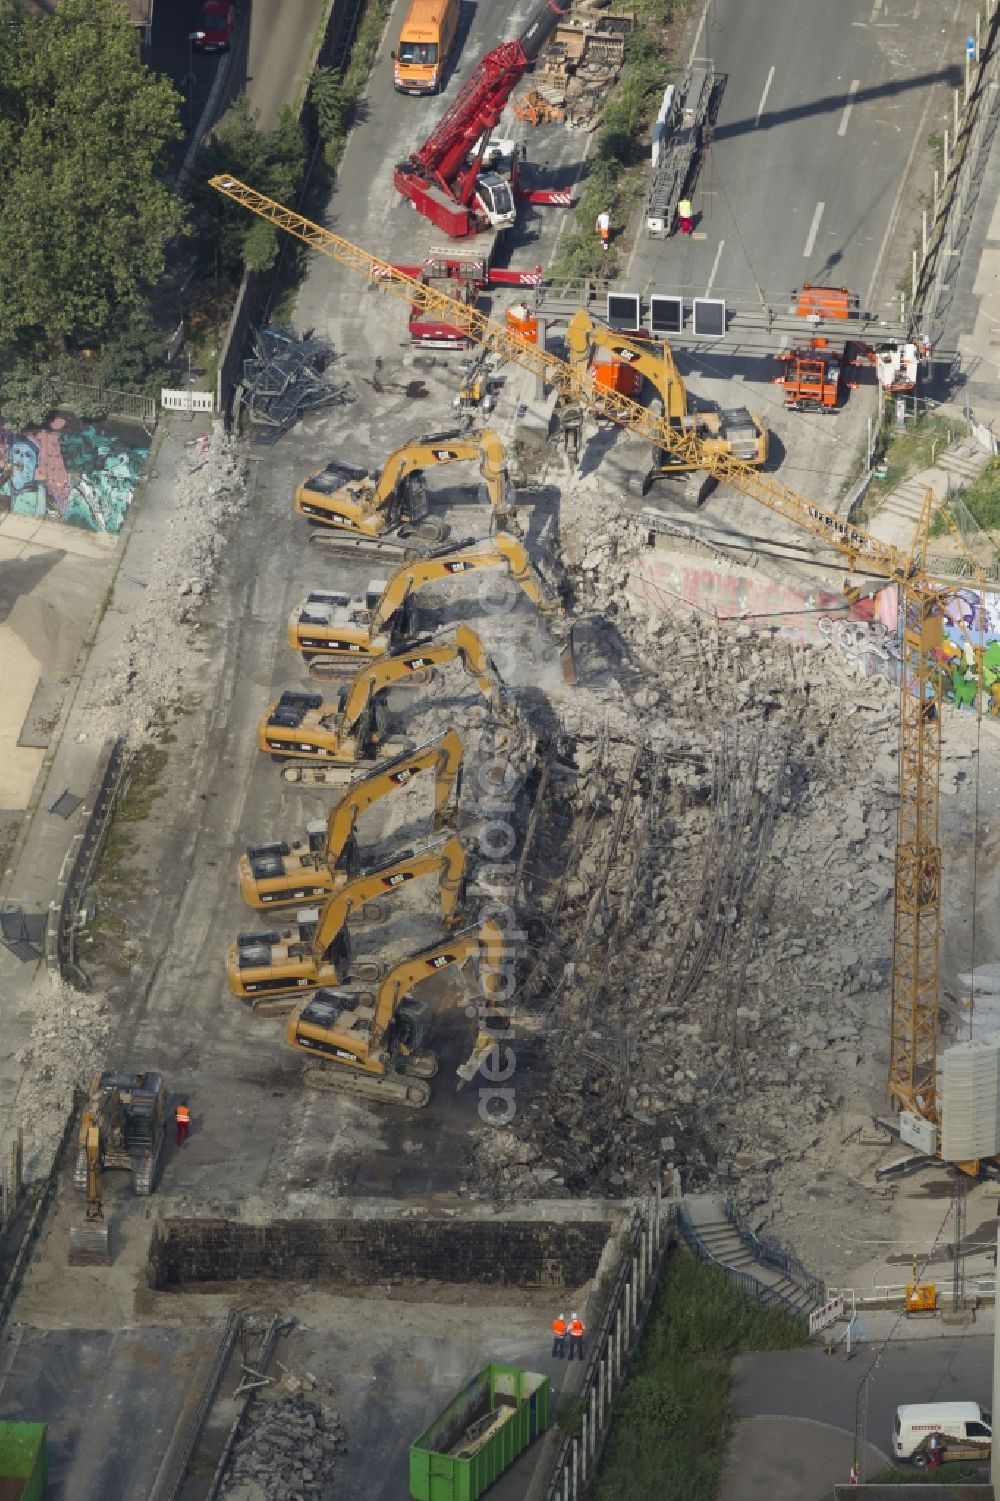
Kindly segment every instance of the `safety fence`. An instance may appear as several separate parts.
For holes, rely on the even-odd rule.
[[[124,739],[119,738],[108,743],[103,754],[97,787],[84,831],[74,837],[60,873],[56,897],[51,906],[58,913],[55,925],[50,924],[46,934],[46,965],[63,979],[87,991],[91,983],[76,957],[76,938],[85,897],[97,859],[103,847],[114,812],[129,786],[133,758],[126,750]]]
[[[79,407],[89,413],[99,411],[103,414],[128,418],[141,423],[149,429],[155,426],[157,418],[157,404],[155,398],[139,393],[104,388],[96,384],[80,382],[65,382],[60,384],[59,393],[64,402],[72,408]]]
[[[952,119],[943,134],[941,167],[935,168],[933,197],[930,209],[924,209],[919,247],[912,251],[911,299],[926,336],[933,341],[942,324],[950,283],[956,274],[971,222],[987,157],[997,123],[996,92],[1000,78],[1000,48],[997,43],[1000,26],[1000,0],[985,0],[976,14],[975,35],[969,39],[963,88],[954,90]]]
[[[38,1193],[11,1269],[0,1292],[0,1333],[2,1333],[27,1266],[39,1235],[45,1214],[53,1196],[61,1169],[73,1142],[76,1124],[76,1104],[67,1117],[61,1139],[48,1173],[43,1183],[32,1187],[29,1193]],[[20,1157],[20,1132],[14,1148]]]
[[[570,1401],[578,1402],[579,1432],[567,1432],[560,1446],[552,1474],[543,1501],[581,1501],[597,1469],[610,1427],[614,1398],[626,1382],[653,1300],[670,1240],[670,1209],[658,1193],[637,1206],[624,1237],[624,1250],[613,1277],[609,1297],[592,1343],[580,1386]]]

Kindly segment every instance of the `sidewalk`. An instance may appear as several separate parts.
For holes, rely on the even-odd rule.
[[[13,898],[29,911],[48,911],[50,924],[57,918],[51,909],[64,865],[86,827],[91,795],[106,742],[87,729],[88,703],[97,683],[111,668],[126,639],[130,618],[142,599],[156,553],[169,538],[179,503],[177,444],[209,431],[210,419],[161,423],[145,475],[120,539],[109,599],[94,599],[94,639],[90,652],[80,657],[41,768],[10,870],[0,886],[0,905]],[[0,949],[0,1150],[18,1125],[26,1130],[25,1177],[30,1180],[49,1170],[44,1144],[55,1145],[72,1100],[73,1083],[87,1084],[89,1073],[102,1065],[103,1024],[99,999],[73,1007],[78,1016],[54,1015],[42,1041],[52,1043],[52,1057],[24,1058],[36,1018],[72,1001],[73,995],[53,987],[43,963],[20,962],[5,946]],[[50,1097],[42,1101],[29,1088],[30,1063],[40,1071],[53,1070]],[[66,1030],[76,1033],[75,1066],[61,1075],[54,1052],[67,1046]],[[68,819],[51,812],[52,805],[64,790],[84,800]]]

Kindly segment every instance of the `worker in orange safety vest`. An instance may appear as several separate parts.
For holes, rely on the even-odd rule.
[[[191,1113],[186,1096],[175,1108],[176,1142],[178,1148],[182,1146],[191,1128]]]
[[[560,1314],[553,1319],[552,1324],[553,1343],[552,1354],[554,1358],[563,1358],[565,1354],[565,1339],[567,1334],[568,1326],[564,1315]]]
[[[583,1322],[574,1312],[571,1316],[569,1328],[569,1361],[573,1360],[575,1354],[583,1361],[583,1342],[586,1330]]]

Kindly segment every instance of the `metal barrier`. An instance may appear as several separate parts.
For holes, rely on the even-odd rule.
[[[70,407],[76,402],[89,408],[102,408],[109,414],[133,419],[147,426],[155,426],[157,415],[156,399],[140,393],[109,389],[83,382],[62,382],[59,387],[60,395]]]
[[[933,339],[934,326],[942,322],[940,310],[957,264],[958,240],[968,235],[972,212],[980,187],[980,179],[997,120],[992,96],[1000,75],[1000,49],[997,45],[999,0],[987,0],[986,36],[981,38],[978,14],[976,21],[977,56],[973,71],[967,61],[966,83],[960,107],[958,89],[954,94],[954,113],[951,128],[944,131],[942,170],[935,168],[931,215],[924,209],[920,249],[912,251],[911,296],[926,333]]]
[[[609,1432],[614,1397],[625,1383],[656,1293],[661,1267],[670,1242],[669,1211],[664,1215],[660,1192],[636,1208],[626,1235],[625,1251],[616,1270],[607,1304],[591,1346],[576,1399],[580,1409],[580,1432],[564,1436],[543,1501],[577,1501],[595,1474]]]
[[[168,1448],[148,1495],[147,1501],[174,1501],[186,1479],[188,1470],[236,1342],[243,1328],[245,1315],[242,1309],[230,1310],[207,1377],[190,1421],[179,1444]]]
[[[726,1218],[739,1235],[742,1243],[759,1264],[780,1272],[810,1296],[816,1304],[823,1304],[826,1295],[822,1280],[809,1272],[795,1256],[752,1231],[732,1199],[727,1196],[725,1200]]]
[[[113,814],[129,783],[134,758],[126,752],[124,739],[118,737],[105,752],[106,759],[84,833],[75,837],[66,859],[71,862],[67,875],[65,861],[57,888],[57,899],[50,905],[59,913],[54,929],[50,923],[46,938],[46,965],[50,970],[55,969],[61,978],[88,991],[91,983],[75,957],[77,921],[96,861],[103,846]]]

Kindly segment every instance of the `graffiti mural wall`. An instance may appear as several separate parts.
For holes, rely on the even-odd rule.
[[[43,428],[18,431],[4,425],[0,417],[0,516],[11,514],[58,521],[93,532],[117,534],[122,526],[148,455],[148,440],[142,429],[111,422],[91,423],[72,417],[57,417]]]

